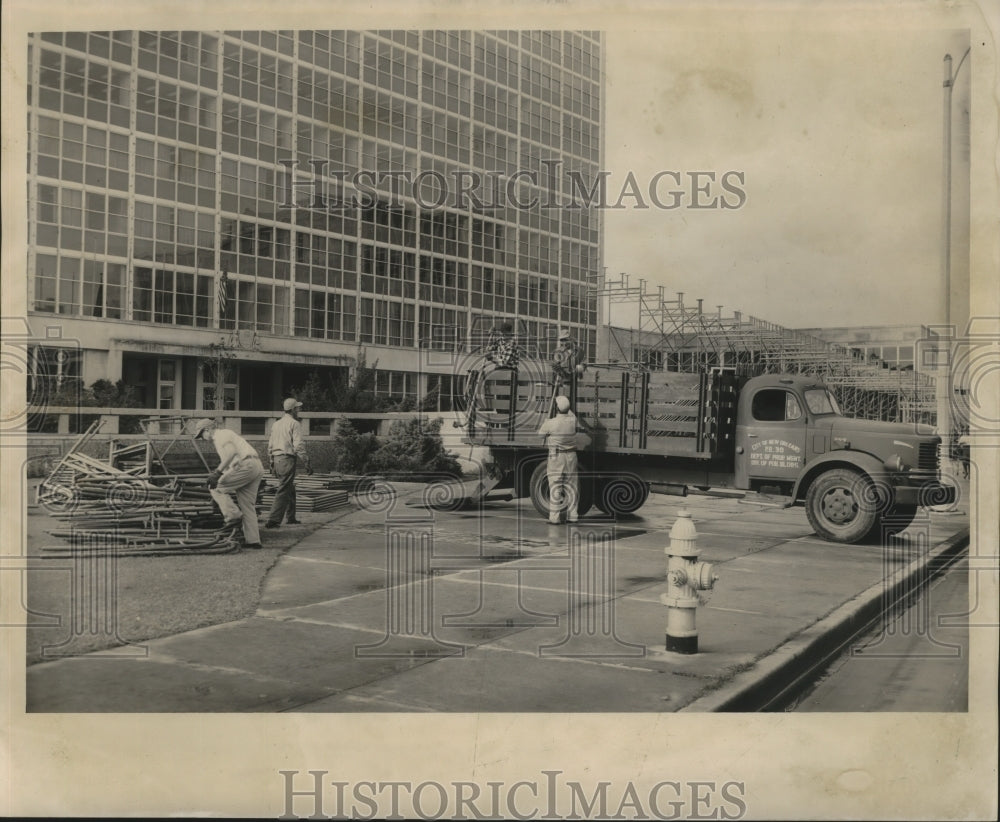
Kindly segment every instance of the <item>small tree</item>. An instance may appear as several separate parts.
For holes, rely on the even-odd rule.
[[[340,394],[341,407],[337,410],[357,412],[363,413],[378,410],[375,392],[377,367],[377,360],[372,367],[367,366],[364,355],[360,354],[358,359],[353,376]]]
[[[361,413],[382,410],[380,401],[375,394],[377,363],[370,367],[366,364],[363,352],[358,357],[354,372],[350,377],[340,373],[336,377],[312,371],[304,385],[291,388],[291,394],[304,403],[308,410],[355,412]]]
[[[334,410],[335,399],[338,382],[327,375],[321,376],[319,372],[312,371],[303,385],[292,388],[291,393],[295,398],[302,402],[307,410],[314,411],[325,411]]]
[[[338,421],[336,430],[331,441],[332,458],[331,463],[331,469],[342,473],[355,474],[365,473],[371,457],[378,447],[377,438],[371,433],[360,434],[349,420],[342,419]]]

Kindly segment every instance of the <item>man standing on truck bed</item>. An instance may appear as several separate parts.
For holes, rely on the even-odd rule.
[[[572,338],[570,332],[564,329],[559,332],[557,347],[552,355],[553,384],[557,389],[563,385],[571,386],[577,369],[577,363],[580,356],[579,346]]]
[[[568,522],[577,522],[578,484],[578,466],[576,450],[576,436],[577,420],[574,413],[570,410],[570,402],[567,397],[560,395],[555,398],[557,414],[544,422],[538,432],[543,438],[548,450],[547,473],[550,500],[549,523],[559,524],[562,511],[566,509],[566,518]]]
[[[263,465],[255,449],[244,439],[233,431],[217,428],[214,421],[206,418],[196,424],[193,439],[204,438],[214,445],[220,460],[219,466],[209,475],[208,482],[211,496],[218,505],[224,518],[224,528],[230,528],[242,523],[244,547],[254,549],[262,549],[255,505],[259,486],[264,473]],[[236,495],[235,504],[231,495]]]
[[[273,425],[269,440],[268,450],[271,468],[279,483],[265,526],[270,529],[279,527],[287,511],[287,524],[298,524],[296,517],[296,493],[294,484],[298,462],[301,461],[307,474],[311,475],[312,471],[304,445],[298,411],[304,403],[292,398],[286,398],[283,404],[284,415]]]
[[[517,369],[519,362],[519,351],[513,336],[513,323],[505,322],[499,328],[491,329],[486,347],[486,360],[493,363],[499,369]]]

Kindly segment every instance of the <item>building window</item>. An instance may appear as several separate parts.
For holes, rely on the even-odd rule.
[[[204,379],[202,393],[202,408],[206,410],[220,410],[229,411],[236,410],[238,392],[237,369],[230,364],[223,365],[223,376],[222,395],[223,399],[221,410],[216,404],[217,383],[216,378],[216,365],[212,362],[206,362],[203,371]]]
[[[26,394],[32,406],[42,406],[57,399],[60,404],[76,405],[82,386],[82,352],[76,348],[45,346],[33,346],[28,349],[27,377]]]
[[[158,409],[171,409],[175,407],[177,380],[177,374],[176,361],[164,359],[159,361],[158,388]]]
[[[466,312],[445,308],[426,306],[421,306],[419,310],[419,343],[422,348],[430,348],[439,350],[462,351],[466,334]]]
[[[133,281],[132,318],[137,321],[204,327],[208,327],[212,318],[212,277],[162,269],[136,268]]]
[[[406,399],[416,399],[416,379],[417,375],[409,372],[381,370],[376,370],[375,391],[376,397],[385,398],[395,402],[400,402]]]

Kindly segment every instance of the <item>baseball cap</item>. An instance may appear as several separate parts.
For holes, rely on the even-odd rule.
[[[299,401],[294,398],[288,398],[284,400],[283,407],[284,411],[289,411],[303,406],[303,403]]]
[[[568,411],[570,407],[570,402],[568,398],[560,395],[555,398],[556,407],[560,412],[564,413]]]
[[[569,331],[564,329],[559,332],[558,340],[570,339],[571,335]]]
[[[206,418],[202,418],[196,423],[193,435],[193,438],[201,438],[205,430],[213,428],[215,424],[214,420]]]

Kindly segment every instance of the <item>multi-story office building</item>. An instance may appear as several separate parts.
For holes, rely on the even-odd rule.
[[[576,174],[578,190],[596,177],[601,166],[602,78],[601,36],[594,31],[404,31],[114,32],[35,33],[29,36],[28,305],[32,328],[57,327],[59,335],[32,350],[33,381],[123,379],[137,390],[144,406],[159,409],[209,409],[216,405],[214,363],[235,362],[222,388],[228,410],[268,410],[313,373],[378,362],[377,392],[398,399],[454,390],[481,332],[502,317],[515,320],[524,342],[544,356],[563,326],[593,352],[598,308],[587,283],[601,267],[601,212],[575,200],[567,174]]]

